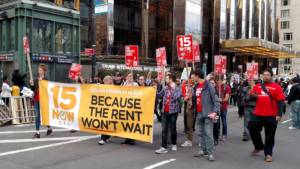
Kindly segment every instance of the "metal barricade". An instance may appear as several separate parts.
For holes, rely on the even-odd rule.
[[[1,105],[0,108],[0,125],[2,125],[10,121],[11,121],[11,124],[22,124],[33,123],[35,120],[35,112],[32,98],[27,97],[23,96],[13,96],[12,98],[11,96],[9,103],[9,107],[8,107],[5,105]]]

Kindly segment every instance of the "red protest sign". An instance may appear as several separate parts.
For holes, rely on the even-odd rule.
[[[92,48],[85,48],[84,53],[84,55],[91,56],[93,56],[95,54],[95,50]]]
[[[165,66],[167,65],[166,58],[166,49],[167,48],[164,47],[156,49],[156,56],[157,66],[162,66],[160,67]]]
[[[250,80],[257,80],[258,78],[258,63],[251,62],[253,63],[247,63],[246,68],[247,79]]]
[[[69,73],[69,78],[73,80],[74,80],[78,79],[79,75],[80,77],[82,66],[79,64],[73,63],[71,66]]]
[[[125,62],[126,66],[131,67],[137,67],[138,65],[138,46],[136,45],[128,45],[126,46],[125,47]]]
[[[29,42],[28,38],[26,37],[27,36],[23,37],[23,42],[24,54],[26,55],[30,53]]]
[[[196,62],[200,62],[200,50],[199,45],[197,41],[194,41],[193,44],[193,61]]]
[[[226,56],[219,55],[215,55],[214,66],[214,71],[218,74],[226,74],[226,70],[227,60]]]
[[[187,36],[182,35],[178,35],[177,38],[177,46],[178,58],[179,60],[183,60],[192,62],[193,60],[193,55],[192,44],[193,40],[192,35],[185,35]]]
[[[163,80],[164,78],[164,68],[162,67],[157,67],[157,75],[158,73],[157,78],[159,80]]]

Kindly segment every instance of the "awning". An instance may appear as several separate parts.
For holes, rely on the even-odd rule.
[[[256,38],[250,38],[252,39],[248,39],[228,40],[222,42],[222,50],[230,52],[234,52],[238,55],[252,55],[265,57],[272,58],[291,58],[300,57],[300,53],[291,49],[272,42]]]

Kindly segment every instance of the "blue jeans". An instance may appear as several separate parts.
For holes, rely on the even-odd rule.
[[[222,132],[223,136],[227,136],[227,109],[225,110],[221,110],[220,117],[221,117],[222,127]]]
[[[300,129],[300,102],[298,99],[297,101],[293,101],[291,104],[292,122],[293,127]]]
[[[35,120],[36,130],[39,131],[41,123],[40,114],[40,106],[39,102],[35,102],[34,104],[35,112],[35,117],[36,115]]]
[[[200,131],[199,136],[200,134],[200,142],[201,148],[205,153],[209,155],[213,154],[214,149],[214,145],[213,128],[213,122],[207,117],[203,117],[203,115],[202,113],[198,113],[197,117],[197,121],[199,126]]]

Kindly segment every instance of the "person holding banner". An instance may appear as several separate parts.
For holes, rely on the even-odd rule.
[[[42,64],[40,64],[38,68],[38,79],[37,77],[34,81],[30,81],[31,90],[35,91],[34,92],[34,99],[35,115],[36,117],[35,122],[36,128],[36,132],[33,137],[34,138],[40,138],[40,134],[39,131],[41,124],[40,106],[39,88],[39,81],[43,80],[47,80],[46,75],[47,70],[46,65]],[[52,134],[53,131],[51,127],[50,126],[46,126],[48,127],[46,135],[48,136]]]
[[[251,154],[252,156],[256,156],[260,151],[264,150],[265,156],[265,162],[273,162],[273,157],[272,159],[274,145],[275,141],[275,136],[278,123],[281,119],[284,109],[284,104],[285,96],[280,86],[272,81],[273,72],[270,70],[265,70],[263,73],[263,82],[255,85],[250,92],[250,96],[256,100],[256,105],[253,112],[248,126],[254,147],[254,149]],[[261,135],[263,128],[265,129],[265,143],[263,143]]]
[[[99,142],[97,143],[100,145],[105,145],[109,140],[110,136],[108,135],[101,135],[101,138]],[[103,80],[105,86],[106,85],[113,85],[113,78],[110,76],[105,76]]]
[[[157,97],[162,98],[163,98],[163,109],[162,107],[163,113],[161,114],[162,118],[162,144],[161,148],[155,151],[156,154],[164,154],[168,153],[167,147],[168,139],[168,133],[170,129],[171,131],[171,139],[172,145],[171,150],[173,151],[177,151],[177,133],[176,126],[178,114],[181,111],[180,108],[181,88],[177,87],[175,83],[176,79],[175,75],[169,73],[166,77],[166,82],[167,86],[165,86],[162,90],[158,92]]]
[[[204,79],[204,74],[201,70],[197,70],[193,72],[194,78],[196,84],[194,88],[193,97],[192,95],[193,103],[194,107],[195,105],[195,109],[197,112],[197,121],[199,126],[200,132],[200,149],[196,155],[194,157],[198,157],[202,156],[207,157],[209,161],[215,161],[214,154],[213,156],[214,148],[213,125],[217,120],[218,118],[218,113],[220,110],[220,105],[218,97],[214,86],[208,81]]]
[[[134,78],[132,73],[129,73],[126,78],[126,81],[121,85],[124,86],[131,86],[136,87],[140,85],[134,81]],[[121,143],[124,145],[135,145],[135,140],[131,139],[125,139],[125,141]]]

